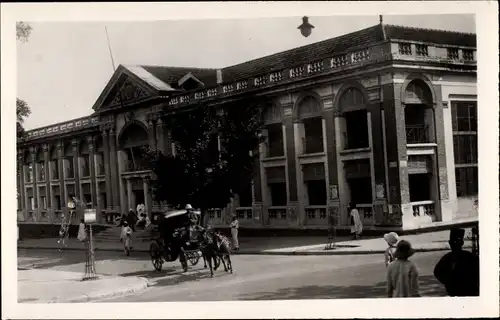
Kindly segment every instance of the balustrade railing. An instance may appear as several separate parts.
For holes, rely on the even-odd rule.
[[[424,216],[430,217],[434,222],[436,217],[435,212],[435,202],[431,200],[426,201],[412,202],[411,205],[414,218],[415,217],[426,217]]]
[[[268,209],[268,218],[271,220],[286,220],[287,218],[287,207],[285,206],[270,206]]]
[[[359,137],[350,134],[346,132],[343,133],[344,137],[344,150],[363,149],[369,148],[369,143],[368,136],[364,139],[359,139]]]
[[[207,209],[209,219],[221,219],[222,217],[222,210],[217,208]]]
[[[249,220],[253,219],[253,208],[251,207],[240,207],[236,208],[236,215],[239,220]]]
[[[407,144],[411,144],[426,143],[431,142],[429,141],[428,132],[428,127],[424,125],[406,125],[406,134]]]
[[[138,162],[137,162],[130,161],[126,162],[126,169],[128,172],[145,171],[150,170],[150,167],[147,165],[149,164]]]
[[[306,206],[305,209],[305,214],[307,218],[307,219],[311,220],[318,219],[326,219],[327,217],[327,209],[326,205],[324,206]]]

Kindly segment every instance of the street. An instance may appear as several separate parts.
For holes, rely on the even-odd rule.
[[[138,276],[146,278],[152,282],[152,286],[137,294],[99,301],[96,302],[146,302],[181,301],[247,300],[308,299],[343,298],[365,298],[386,297],[385,268],[382,255],[287,256],[251,255],[238,255],[232,257],[234,274],[227,273],[222,269],[216,270],[214,278],[210,278],[208,270],[204,269],[202,260],[187,272],[182,273],[179,262],[165,263],[161,272],[155,271],[146,253],[133,253],[129,258],[118,252],[96,252],[96,271],[101,274],[127,276]],[[84,271],[83,252],[75,251],[33,250],[18,250],[18,267],[23,268],[49,268],[53,270],[80,272]],[[443,288],[435,279],[432,274],[433,267],[445,252],[416,253],[412,259],[418,266],[420,273],[420,290],[422,296],[445,296]]]

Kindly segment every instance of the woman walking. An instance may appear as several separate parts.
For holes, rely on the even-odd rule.
[[[405,240],[400,240],[397,245],[394,255],[396,260],[388,265],[387,272],[388,296],[389,298],[412,297],[420,297],[419,288],[419,273],[417,267],[413,262],[408,260],[414,253],[414,251],[410,243]]]
[[[362,222],[358,211],[355,204],[351,203],[349,206],[349,214],[351,218],[351,234],[354,240],[355,239],[359,239],[361,236],[363,228]]]
[[[232,217],[232,221],[230,225],[231,228],[232,242],[234,250],[237,251],[239,250],[238,231],[239,227],[239,222],[237,219],[236,215],[233,215]]]

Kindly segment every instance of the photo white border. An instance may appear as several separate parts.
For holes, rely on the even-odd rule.
[[[453,1],[381,2],[288,2],[136,3],[1,3],[1,70],[2,190],[2,318],[38,318],[42,319],[71,318],[142,318],[161,319],[170,318],[339,318],[376,318],[463,317],[499,316],[499,283],[498,266],[499,231],[498,147],[498,3],[494,1]],[[16,190],[15,163],[16,147],[14,117],[14,103],[16,95],[16,56],[15,21],[138,21],[143,20],[244,18],[302,16],[325,16],[328,12],[332,15],[427,14],[476,14],[478,47],[478,78],[479,160],[479,200],[481,267],[481,298],[368,299],[320,300],[225,302],[143,303],[99,304],[17,304],[17,270],[13,262],[16,257]]]

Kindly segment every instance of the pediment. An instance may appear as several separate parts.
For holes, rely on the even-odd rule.
[[[140,67],[127,67],[120,65],[117,69],[93,106],[94,111],[100,111],[111,108],[115,108],[139,103],[149,99],[167,95],[169,91],[174,93],[174,89]]]
[[[149,98],[153,98],[155,95],[148,91],[140,85],[136,83],[129,78],[127,78],[115,93],[108,99],[108,103],[105,103],[105,106],[112,108],[138,103],[144,100]]]

